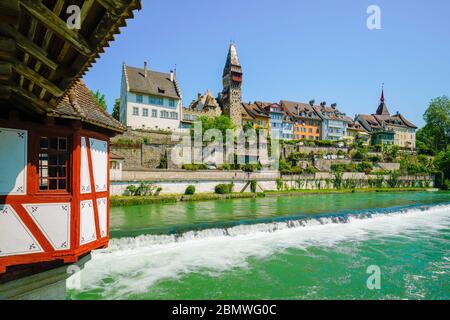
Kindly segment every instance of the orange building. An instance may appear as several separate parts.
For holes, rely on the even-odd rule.
[[[322,121],[319,116],[315,111],[312,105],[304,103],[298,102],[286,101],[282,100],[280,103],[284,111],[291,116],[294,121],[293,132],[293,140],[320,140],[322,132],[321,133]]]

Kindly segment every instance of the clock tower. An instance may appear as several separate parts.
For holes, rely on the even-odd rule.
[[[230,117],[232,121],[238,128],[242,127],[242,108],[241,104],[242,100],[242,68],[237,53],[236,47],[234,43],[230,43],[229,49],[227,58],[223,73],[223,90],[221,96],[221,100],[224,114]]]

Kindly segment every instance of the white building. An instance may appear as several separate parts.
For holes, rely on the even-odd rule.
[[[180,123],[182,111],[182,95],[174,72],[164,73],[148,70],[146,61],[143,68],[139,68],[123,65],[120,102],[120,122],[130,128],[135,129],[142,129],[165,130],[174,131],[180,128]]]

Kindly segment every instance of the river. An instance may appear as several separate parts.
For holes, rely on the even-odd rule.
[[[109,248],[94,252],[84,270],[68,281],[68,299],[450,299],[450,193],[436,192],[399,192],[395,193],[364,193],[308,195],[166,204],[156,204],[115,208],[111,208],[111,242]],[[380,269],[380,287],[370,291],[367,285],[369,265]]]

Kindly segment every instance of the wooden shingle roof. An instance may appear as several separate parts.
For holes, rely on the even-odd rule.
[[[73,119],[99,127],[105,128],[119,133],[126,131],[126,128],[109,114],[100,106],[92,93],[81,80],[78,80],[70,90],[58,104],[57,107],[48,115],[56,117]]]

